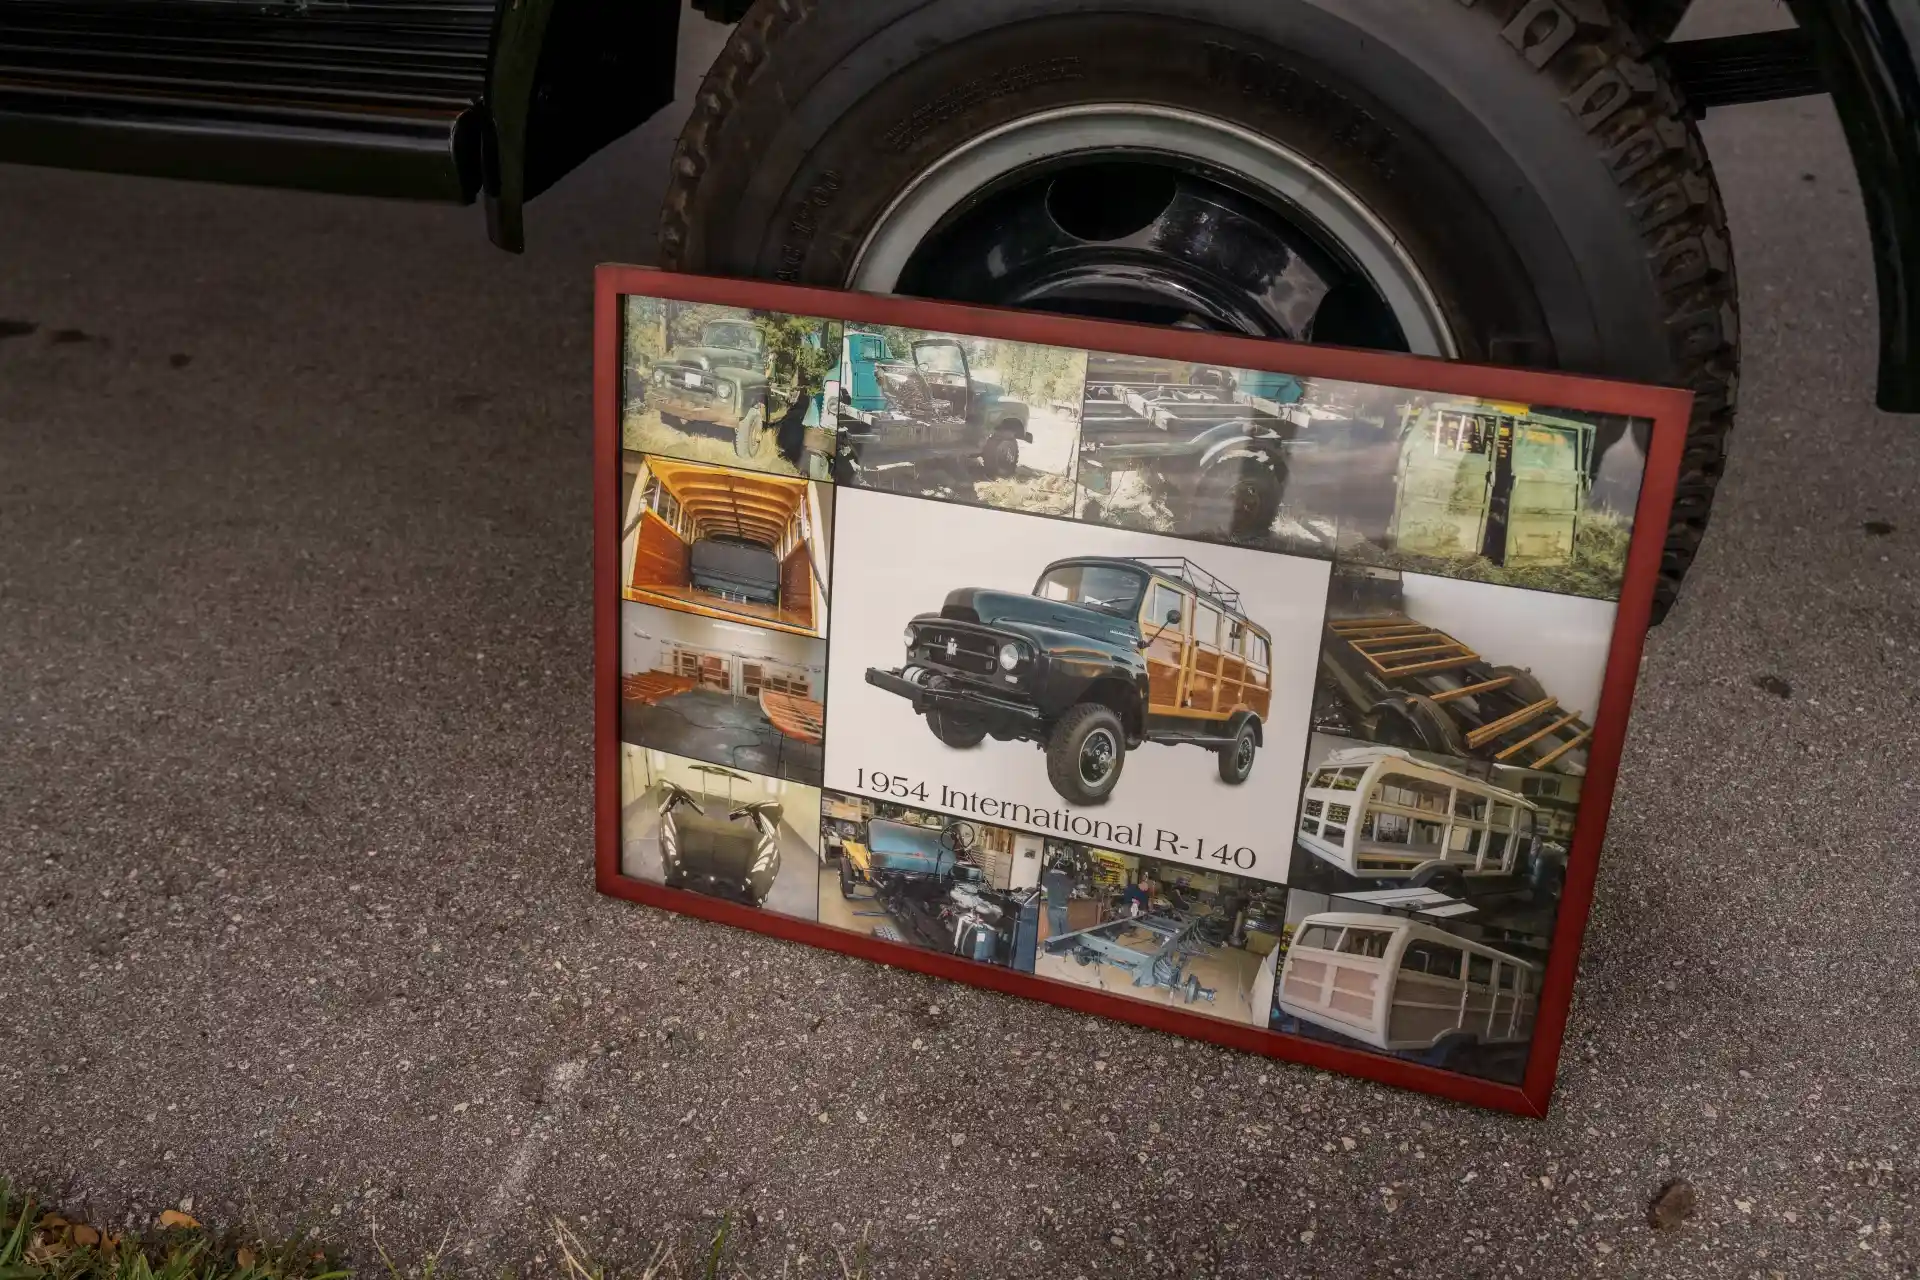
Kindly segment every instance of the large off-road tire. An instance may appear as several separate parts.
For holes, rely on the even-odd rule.
[[[1101,703],[1083,703],[1069,709],[1056,724],[1047,742],[1046,757],[1048,776],[1056,791],[1071,803],[1089,805],[1103,803],[1110,795],[1122,774],[1127,750],[1124,726],[1119,715]]]
[[[1292,203],[1270,195],[1247,196],[1296,221],[1314,192],[1337,191],[1353,218],[1322,217],[1307,230],[1353,260],[1370,218],[1410,285],[1385,288],[1398,331],[1439,334],[1440,354],[1690,386],[1698,396],[1663,566],[1662,613],[1703,536],[1733,411],[1737,366],[1735,284],[1723,209],[1696,126],[1636,27],[1606,0],[1342,0],[862,0],[757,0],[705,78],[676,151],[659,241],[664,267],[1067,309],[1069,301],[1016,274],[995,285],[952,255],[898,256],[895,285],[878,280],[874,244],[921,234],[900,210],[939,193],[924,177],[968,171],[1013,131],[1066,121],[1077,132],[1125,113],[1304,162],[1321,180]],[[972,229],[1016,179],[1035,192],[1084,191],[1113,165],[1098,170],[1020,169],[927,224],[922,245]],[[1361,295],[1380,272],[1335,287],[1295,337],[1394,346]],[[1058,213],[1087,252],[1113,243],[1152,186],[1145,182],[1120,199],[1062,200]],[[1284,315],[1269,325],[1271,295],[1247,286],[1241,315],[1223,297],[1214,326],[1287,337]],[[1190,157],[1194,148],[1177,145],[1151,154]]]
[[[859,897],[857,882],[854,875],[850,860],[843,852],[838,870],[840,891],[844,899],[854,900]]]

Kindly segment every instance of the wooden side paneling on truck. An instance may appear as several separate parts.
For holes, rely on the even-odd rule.
[[[654,513],[650,511],[643,515],[633,563],[627,585],[685,587],[689,581],[689,546]]]
[[[800,626],[810,628],[814,625],[812,585],[812,571],[807,547],[802,543],[794,547],[784,559],[781,569],[781,606],[786,617]]]

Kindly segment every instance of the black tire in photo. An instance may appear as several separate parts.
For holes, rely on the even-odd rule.
[[[1235,539],[1256,539],[1270,531],[1283,506],[1286,478],[1284,466],[1276,458],[1243,451],[1209,466],[1195,479],[1193,500],[1197,522],[1204,531],[1220,533]]]
[[[1508,689],[1525,703],[1530,704],[1540,702],[1549,696],[1541,683],[1530,671],[1514,666],[1499,666],[1491,669],[1492,678],[1503,678],[1509,681]]]
[[[986,475],[991,479],[1009,479],[1018,474],[1020,441],[1014,436],[1005,432],[996,432],[983,443],[981,458]]]
[[[757,450],[760,434],[765,422],[765,404],[756,400],[743,414],[736,426],[734,437],[734,451],[737,457],[752,458]]]
[[[1221,780],[1231,785],[1243,784],[1252,771],[1258,748],[1259,729],[1255,721],[1249,717],[1240,726],[1232,742],[1218,750],[1218,770]]]
[[[1371,737],[1382,745],[1462,757],[1470,754],[1464,737],[1453,720],[1439,704],[1423,694],[1402,693],[1377,706],[1372,714],[1376,727]]]
[[[1124,724],[1118,714],[1102,703],[1083,703],[1068,710],[1055,725],[1046,748],[1047,775],[1058,792],[1073,804],[1091,805],[1103,802],[1117,785],[1124,767],[1127,748]]]
[[[1469,1033],[1455,1032],[1441,1039],[1430,1053],[1432,1064],[1446,1070],[1461,1071],[1466,1069],[1465,1064],[1478,1047],[1478,1041]]]

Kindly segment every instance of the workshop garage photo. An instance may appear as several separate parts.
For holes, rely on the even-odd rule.
[[[1266,1026],[1269,1015],[1259,984],[1264,959],[1283,946],[1289,888],[1224,872],[1211,864],[1177,863],[1068,842],[1048,841],[1041,883],[1044,906],[1036,976],[1255,1026]]]
[[[823,857],[818,876],[819,922],[863,935],[1032,973],[1040,928],[1039,881],[1043,842],[1037,835],[863,796],[827,791],[822,818]]]
[[[1459,759],[1316,733],[1312,735],[1288,881],[1291,888],[1389,903],[1496,923],[1504,929],[1544,935],[1552,933],[1578,816],[1581,776],[1516,768],[1495,761]]]
[[[1258,985],[1260,998],[1270,998],[1270,1029],[1509,1083],[1518,1083],[1523,1075],[1538,1011],[1549,940],[1441,913],[1420,912],[1385,903],[1289,889],[1286,945],[1266,956]]]
[[[822,765],[826,641],[647,604],[624,602],[621,607],[621,741],[650,747],[703,761],[819,785]]]

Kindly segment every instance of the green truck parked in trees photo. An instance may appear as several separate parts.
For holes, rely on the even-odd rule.
[[[658,411],[663,422],[672,427],[688,421],[712,424],[733,433],[735,453],[744,458],[754,456],[760,433],[766,428],[768,409],[768,354],[766,338],[751,320],[712,320],[704,325],[696,344],[675,346],[654,363],[643,387],[645,403]]]

